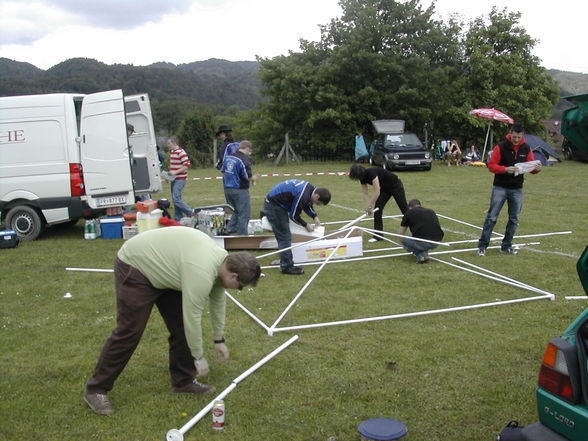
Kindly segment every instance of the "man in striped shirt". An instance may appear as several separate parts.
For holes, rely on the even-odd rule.
[[[187,216],[192,216],[193,210],[187,203],[182,200],[182,194],[186,184],[186,180],[188,175],[187,171],[191,165],[188,155],[178,144],[178,137],[174,135],[169,138],[167,145],[170,151],[170,169],[169,174],[175,178],[171,183],[172,198],[174,206],[174,218],[176,221],[180,221],[183,214]]]

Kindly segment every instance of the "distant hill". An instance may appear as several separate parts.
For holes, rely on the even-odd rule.
[[[179,65],[162,62],[146,66],[120,65],[122,64],[107,65],[94,59],[80,58],[69,59],[46,70],[41,70],[28,63],[17,62],[6,58],[0,58],[0,96],[63,92],[90,93],[112,89],[122,89],[125,94],[143,93],[147,92],[153,100],[165,101],[172,100],[186,100],[218,107],[236,106],[242,109],[253,109],[261,100],[261,84],[257,78],[258,62],[232,62],[216,59]]]
[[[262,101],[261,84],[257,76],[259,63],[252,61],[233,62],[220,59],[212,59],[177,65],[166,62],[159,62],[146,66],[138,66],[118,64],[108,65],[93,59],[81,58],[70,59],[56,65],[47,70],[42,70],[28,63],[14,61],[6,58],[0,58],[0,96],[60,92],[71,92],[90,93],[112,89],[123,89],[125,94],[148,93],[154,101],[191,101],[212,106],[216,108],[227,108],[234,105],[241,109],[252,109]],[[548,70],[560,86],[560,96],[588,93],[588,74],[576,73],[557,70]],[[554,106],[554,116],[556,119],[566,105],[564,100]]]
[[[565,96],[583,94],[588,93],[588,74],[578,73],[556,70],[547,70],[553,76],[560,86],[560,96]]]

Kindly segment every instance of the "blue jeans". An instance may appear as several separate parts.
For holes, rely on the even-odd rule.
[[[501,210],[506,201],[508,205],[508,214],[509,218],[501,246],[502,249],[509,249],[512,245],[512,241],[519,223],[519,217],[523,204],[523,192],[522,188],[514,189],[510,189],[498,186],[494,186],[492,192],[490,206],[483,227],[483,231],[478,243],[478,248],[487,248],[489,244],[491,235]]]
[[[240,235],[248,235],[248,224],[250,217],[251,208],[249,190],[245,189],[229,188],[225,187],[224,189],[226,201],[233,207],[233,213],[227,227],[228,233],[236,232]]]
[[[279,249],[289,248],[291,245],[291,234],[289,226],[289,212],[278,205],[269,202],[265,202],[263,211],[267,217],[277,241]],[[280,265],[281,271],[294,266],[292,251],[290,250],[280,252]]]
[[[420,241],[415,240],[408,238],[403,240],[404,248],[415,255],[417,259],[421,256],[427,253],[428,250],[438,247],[438,245],[436,244]]]
[[[186,180],[182,179],[175,179],[171,184],[172,199],[174,206],[174,220],[180,221],[183,213],[187,216],[192,216],[193,210],[187,203],[182,200],[182,195],[184,188],[186,185]]]

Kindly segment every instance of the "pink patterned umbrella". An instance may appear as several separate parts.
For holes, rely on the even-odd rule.
[[[513,124],[515,120],[503,112],[499,110],[492,108],[481,108],[477,109],[469,110],[469,114],[475,116],[492,120],[488,126],[488,130],[486,136],[484,147],[482,155],[482,160],[485,154],[489,135],[490,135],[491,125],[493,120]]]
[[[507,123],[514,124],[514,119],[509,116],[503,112],[499,110],[492,108],[481,108],[477,109],[469,110],[469,114],[475,116]]]

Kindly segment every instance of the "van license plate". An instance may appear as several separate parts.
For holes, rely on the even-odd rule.
[[[406,165],[420,165],[420,161],[418,160],[407,160],[406,163]]]
[[[126,204],[126,196],[112,196],[114,197],[100,198],[95,199],[96,201],[96,205],[97,207],[101,207],[117,205]]]

